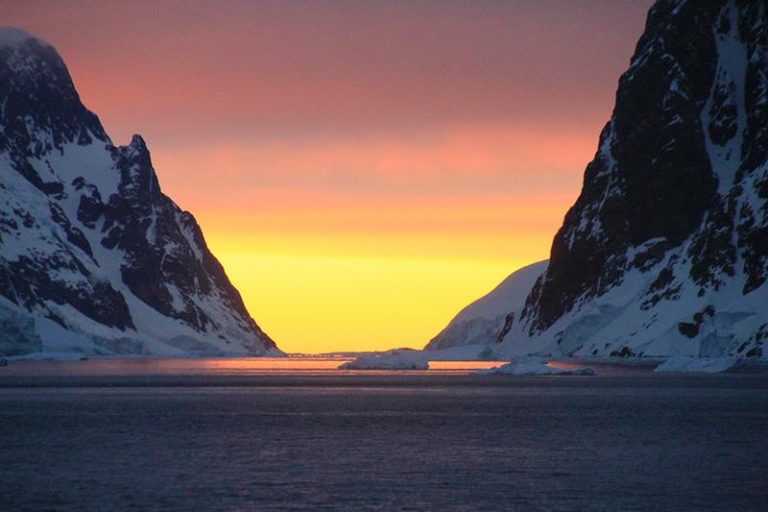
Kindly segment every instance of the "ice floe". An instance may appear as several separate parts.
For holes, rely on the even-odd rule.
[[[485,370],[478,370],[477,373],[482,374],[524,375],[595,375],[595,370],[590,367],[558,368],[548,365],[546,361],[535,358],[523,358],[514,360],[501,366]]]
[[[386,370],[390,369],[405,370],[425,370],[429,368],[428,359],[426,355],[421,351],[398,349],[387,351],[387,352],[371,354],[361,354],[355,360],[344,363],[338,369],[355,370],[378,369]]]

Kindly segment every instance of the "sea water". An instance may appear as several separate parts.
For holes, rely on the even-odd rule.
[[[161,510],[166,511],[227,510],[767,510],[768,493],[768,378],[763,375],[658,376],[648,371],[606,369],[593,377],[550,377],[478,376],[456,364],[439,372],[337,372],[331,367],[311,370],[236,368],[237,363],[189,360],[171,370],[161,362],[17,363],[0,375],[0,510]]]

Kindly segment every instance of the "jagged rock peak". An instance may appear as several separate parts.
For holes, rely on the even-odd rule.
[[[84,107],[65,64],[53,46],[21,29],[5,28],[0,30],[0,93],[3,97],[3,106],[0,110],[0,122],[2,126],[0,141],[0,151],[10,145],[37,157],[61,149],[62,145],[72,141],[85,146],[95,140],[106,143],[110,142],[99,119]]]

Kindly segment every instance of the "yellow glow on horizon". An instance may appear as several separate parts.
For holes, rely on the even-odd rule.
[[[478,265],[471,262],[418,259],[268,255],[219,251],[221,260],[234,283],[241,292],[250,312],[284,351],[311,353],[350,350],[377,350],[399,347],[420,348],[446,324],[454,314],[466,304],[465,297],[479,297],[501,281],[509,272],[509,264],[505,262],[488,262]]]
[[[230,228],[207,229],[209,246],[222,263],[234,285],[239,289],[251,314],[283,351],[307,353],[362,350],[380,350],[399,347],[421,348],[447,324],[449,320],[465,306],[486,293],[517,268],[548,257],[541,249],[548,246],[549,233],[516,240],[503,234],[453,234],[435,235],[392,233],[374,235],[342,233],[332,234],[235,232]],[[520,259],[508,258],[510,253],[520,254]]]
[[[571,126],[550,130],[520,125],[458,124],[425,131],[387,132],[357,136],[324,134],[293,138],[247,137],[208,141],[204,144],[171,146],[153,154],[154,164],[163,171],[163,188],[182,206],[193,210],[210,247],[241,294],[250,314],[284,351],[307,353],[422,347],[465,306],[488,292],[517,268],[548,258],[551,241],[580,185],[581,175],[573,172],[595,152],[592,133]]]
[[[424,347],[464,306],[481,297],[518,268],[547,258],[552,239],[573,199],[580,177],[565,170],[575,168],[574,160],[586,160],[593,149],[584,134],[559,134],[544,149],[539,142],[550,140],[542,133],[508,128],[447,130],[421,140],[399,139],[298,142],[294,145],[244,141],[159,153],[154,163],[168,173],[168,189],[181,206],[190,205],[203,229],[209,246],[242,296],[250,314],[284,351],[306,353]]]

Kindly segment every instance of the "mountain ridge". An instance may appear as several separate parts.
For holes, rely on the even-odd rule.
[[[531,288],[537,279],[546,269],[548,261],[546,260],[525,266],[512,273],[493,289],[461,310],[426,346],[424,350],[438,350],[450,348],[462,345],[479,345],[496,343],[503,332],[504,326],[514,320],[515,311],[522,306]]]
[[[218,260],[210,253],[196,220],[162,192],[145,141],[136,134],[127,146],[114,146],[97,117],[82,104],[65,64],[53,46],[20,29],[0,29],[0,194],[3,206],[0,212],[0,322],[6,334],[0,344],[0,354],[11,355],[39,352],[115,355],[178,355],[199,354],[281,355],[273,341],[254,322]]]
[[[586,169],[581,193],[554,238],[548,267],[530,291],[522,308],[518,309],[496,349],[497,353],[596,357],[627,356],[767,357],[763,345],[768,333],[768,95],[768,22],[765,3],[730,0],[695,2],[684,0],[658,0],[649,11],[646,26],[628,68],[619,81],[613,114],[600,135],[597,153]]]

